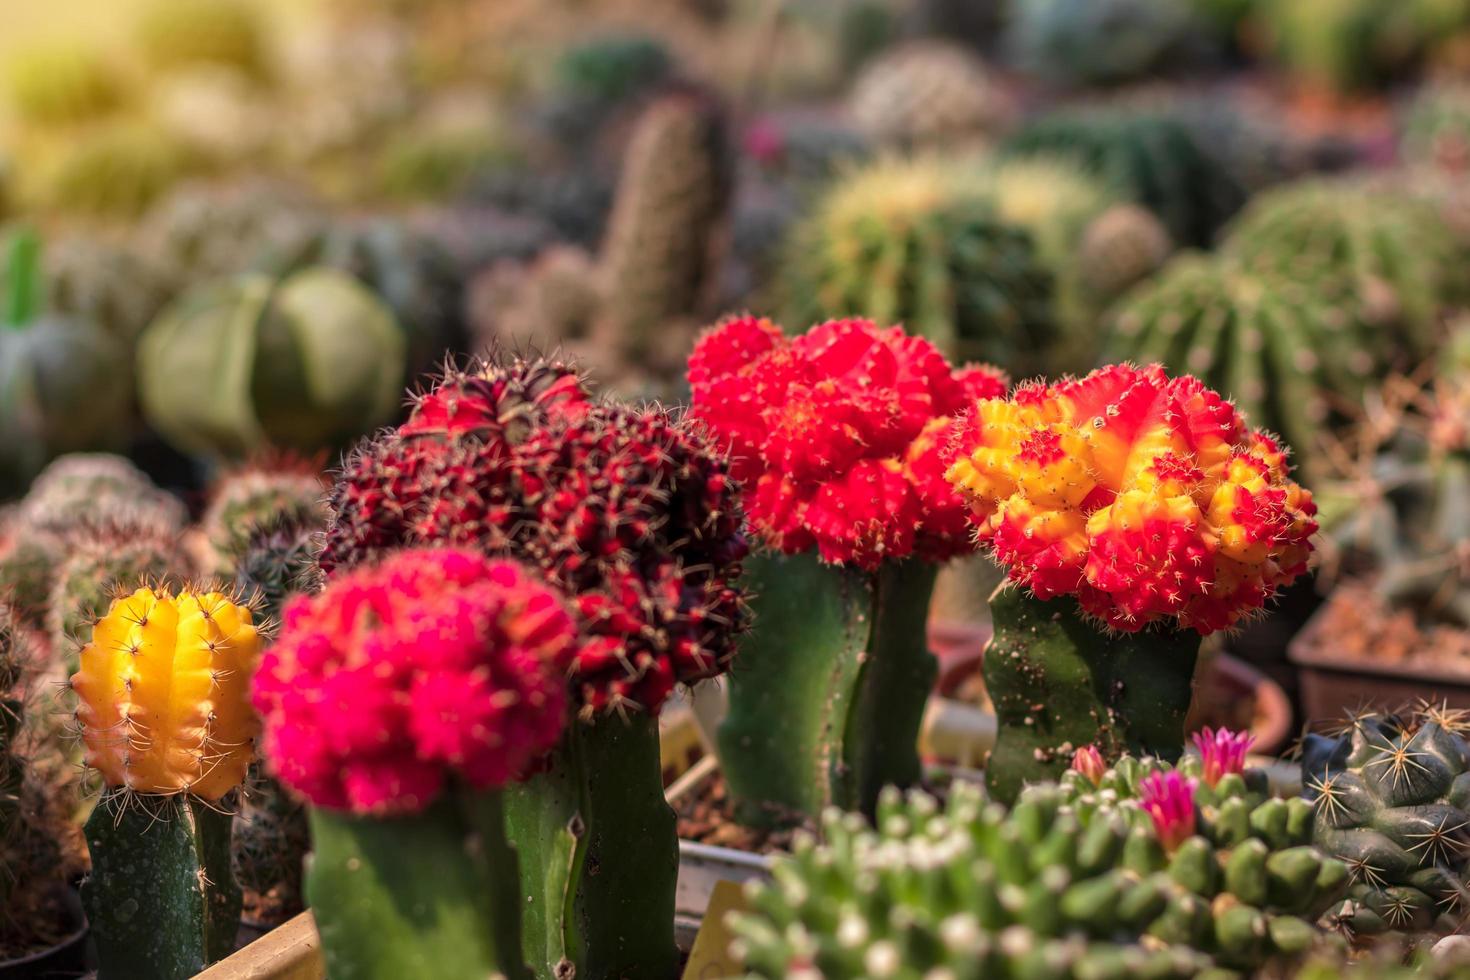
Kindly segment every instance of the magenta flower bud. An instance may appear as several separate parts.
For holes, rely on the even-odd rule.
[[[1196,832],[1196,818],[1194,799],[1196,781],[1172,770],[1167,772],[1156,772],[1139,782],[1141,803],[1152,819],[1157,833],[1166,850],[1172,852]]]
[[[1252,735],[1242,732],[1233,732],[1224,728],[1217,730],[1207,726],[1193,735],[1193,741],[1200,753],[1203,765],[1202,780],[1212,788],[1226,775],[1240,773],[1244,770],[1246,754],[1255,740]]]
[[[1107,768],[1103,755],[1095,745],[1089,745],[1076,750],[1072,759],[1071,768],[1084,776],[1095,785],[1099,785]]]

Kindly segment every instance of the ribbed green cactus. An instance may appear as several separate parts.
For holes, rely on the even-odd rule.
[[[1252,827],[1250,804],[1242,795],[1190,809],[1191,834],[1166,842],[1142,809],[1074,795],[1052,784],[1033,787],[1009,815],[966,784],[955,784],[944,807],[922,793],[885,792],[874,832],[859,817],[830,812],[824,820],[824,844],[803,838],[792,857],[778,860],[773,884],[750,887],[752,911],[734,916],[735,951],[755,976],[788,977],[807,969],[825,977],[1053,977],[1057,978],[1196,977],[1218,967],[1248,968],[1302,953],[1319,938],[1310,921],[1342,890],[1346,869],[1297,842],[1310,837],[1310,812],[1277,827],[1277,806],[1261,806],[1273,818],[1270,827]],[[1284,818],[1292,806],[1275,800]]]
[[[130,386],[128,373],[117,368],[127,358],[123,345],[99,326],[87,321],[42,315],[41,242],[33,232],[23,229],[9,238],[5,269],[0,270],[0,434],[0,496],[17,496],[48,460],[68,451],[110,448],[126,440],[130,426]]]
[[[72,43],[62,43],[49,46],[25,49],[8,56],[8,93],[10,103],[17,117],[29,123],[40,125],[73,124],[97,119],[118,108],[124,97],[122,82],[104,55],[86,46]]]
[[[725,127],[721,112],[706,96],[674,93],[652,104],[640,119],[629,144],[600,259],[607,290],[603,315],[606,330],[621,354],[634,360],[661,346],[660,328],[673,318],[695,314],[714,273],[713,254],[715,235],[728,204],[729,182]]]
[[[958,361],[972,359],[1003,365],[1019,377],[1041,371],[1058,335],[1052,303],[1056,284],[1029,231],[1003,218],[990,181],[972,171],[941,160],[883,161],[836,182],[789,237],[784,286],[788,322],[811,323],[834,317],[863,316],[880,323],[897,323],[932,340]]]
[[[55,212],[86,217],[136,218],[177,183],[200,169],[202,162],[194,151],[164,131],[142,123],[120,121],[87,131],[68,141],[55,160],[40,176],[37,193],[41,204]]]
[[[1190,254],[1177,258],[1153,281],[1140,286],[1117,307],[1107,353],[1110,359],[1163,363],[1174,371],[1194,374],[1229,397],[1252,422],[1282,435],[1299,453],[1302,466],[1315,477],[1322,476],[1322,447],[1331,423],[1342,418],[1341,406],[1355,404],[1373,379],[1386,370],[1396,351],[1385,345],[1383,334],[1363,315],[1361,305],[1347,284],[1327,276],[1301,281],[1284,275],[1250,272],[1233,259]]]
[[[1402,190],[1368,182],[1316,180],[1286,186],[1257,197],[1231,228],[1222,249],[1252,271],[1273,273],[1301,282],[1341,277],[1350,282],[1365,316],[1383,330],[1380,346],[1393,351],[1411,366],[1432,351],[1438,318],[1447,305],[1467,295],[1460,271],[1463,255],[1451,230],[1432,205]]]
[[[56,568],[47,605],[46,627],[55,650],[73,653],[81,647],[79,642],[120,593],[127,593],[141,584],[186,579],[192,568],[182,549],[175,529],[142,516],[122,517],[117,520],[83,526],[66,538],[64,556]],[[76,662],[70,659],[69,667],[75,670]]]
[[[1336,915],[1341,925],[1352,934],[1372,935],[1391,931],[1411,933],[1456,931],[1464,921],[1467,873],[1470,869],[1470,748],[1464,736],[1470,728],[1465,712],[1431,706],[1399,716],[1364,714],[1353,716],[1345,733],[1335,737],[1308,734],[1302,745],[1303,780],[1315,812],[1317,846],[1345,862],[1351,874],[1350,905]]]
[[[1183,57],[1198,47],[1198,24],[1187,4],[1172,0],[1023,0],[1015,4],[1005,39],[1013,60],[1024,70],[1058,86],[1077,87],[1111,85],[1146,79],[1172,66],[1178,67]]]
[[[718,734],[722,768],[743,823],[759,826],[817,817],[828,806],[871,812],[883,785],[913,786],[921,776],[916,746],[923,708],[938,668],[925,643],[924,625],[936,567],[915,560],[883,566],[877,573],[821,563],[814,554],[781,557],[756,556],[746,560],[746,574],[752,590],[761,597],[760,626],[740,647],[739,668],[730,674],[730,711]]]
[[[313,464],[265,459],[224,474],[214,487],[201,524],[213,552],[214,574],[234,576],[261,529],[281,523],[298,524],[319,530],[326,526],[325,485]]]
[[[1244,192],[1221,161],[1205,153],[1186,123],[1168,110],[1104,105],[1053,111],[1020,128],[1000,145],[1001,154],[1013,156],[1048,155],[1072,160],[1112,185],[1116,192],[1152,210],[1164,223],[1176,243],[1201,247],[1211,245],[1217,231],[1244,201]]]
[[[879,146],[918,147],[961,143],[994,135],[1009,119],[1012,111],[1008,100],[977,55],[957,43],[932,39],[909,42],[890,49],[866,65],[856,79],[849,99],[849,112],[865,135]]]
[[[405,370],[406,339],[388,308],[351,276],[331,269],[311,268],[279,280],[253,275],[206,283],[176,300],[145,332],[138,346],[139,393],[146,418],[166,439],[183,450],[218,456],[245,455],[268,444],[309,452],[339,446],[389,419],[397,407]]]
[[[1042,602],[1011,586],[1003,586],[990,598],[994,632],[983,663],[986,686],[999,722],[998,738],[986,768],[987,788],[1001,802],[1014,800],[1025,783],[1054,779],[1069,767],[1072,750],[1096,743],[1109,758],[1125,752],[1177,760],[1183,749],[1185,715],[1190,702],[1200,637],[1186,631],[1152,631],[1110,635],[1085,619],[1070,596]]]

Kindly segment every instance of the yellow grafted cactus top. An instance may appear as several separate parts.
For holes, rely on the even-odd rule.
[[[115,601],[95,627],[91,640],[80,653],[80,669],[70,680],[79,700],[77,715],[85,744],[87,764],[101,773],[109,787],[124,787],[141,793],[168,794],[186,791],[207,800],[216,800],[240,784],[253,757],[253,744],[260,722],[249,701],[250,680],[260,654],[261,640],[250,611],[223,593],[182,591],[175,595],[143,588]]]

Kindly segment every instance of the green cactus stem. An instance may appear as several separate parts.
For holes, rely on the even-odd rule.
[[[614,715],[572,725],[543,772],[506,790],[507,829],[520,858],[525,956],[538,980],[557,980],[567,977],[669,978],[678,966],[672,928],[678,855],[674,815],[663,799],[657,720],[640,713],[625,719]]]
[[[986,768],[986,785],[993,797],[1007,804],[1015,800],[1025,783],[1056,779],[1068,768],[1074,749],[1095,744],[1106,757],[1114,760],[1125,751],[1174,761],[1181,755],[1200,638],[1191,631],[1144,631],[1132,634],[1108,633],[1083,618],[1072,596],[1042,602],[1018,589],[1002,585],[990,598],[995,633],[986,651],[982,672],[999,722],[997,742]]]
[[[730,682],[730,712],[719,733],[720,760],[742,823],[758,826],[816,817],[830,805],[871,814],[884,785],[908,786],[919,780],[920,768],[916,745],[923,710],[938,667],[925,644],[925,623],[937,566],[916,561],[884,564],[876,574],[820,562],[813,553],[787,557],[760,556],[746,560],[747,581],[756,596],[757,628],[744,640]]]
[[[307,891],[324,951],[328,974],[336,980],[384,980],[411,977],[502,977],[508,980],[530,980],[520,953],[520,896],[515,885],[517,857],[506,838],[505,802],[500,791],[462,792],[447,794],[422,813],[404,817],[366,818],[314,808],[310,814],[314,851],[308,865]]]
[[[41,290],[40,275],[41,246],[39,237],[34,230],[27,228],[14,233],[9,244],[7,263],[6,290],[3,304],[4,326],[20,330],[30,323],[36,314]]]
[[[233,950],[242,900],[230,866],[231,814],[185,793],[171,797],[112,794],[100,801],[84,827],[93,870],[82,886],[82,898],[101,963],[98,980],[185,980]]]

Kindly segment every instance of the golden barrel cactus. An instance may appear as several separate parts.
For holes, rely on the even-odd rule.
[[[259,721],[249,702],[249,683],[261,650],[261,637],[249,608],[220,592],[166,591],[144,587],[114,601],[80,654],[80,669],[71,677],[88,765],[99,772],[109,788],[125,788],[140,793],[166,795],[186,792],[206,800],[217,800],[240,784],[252,759]]]

